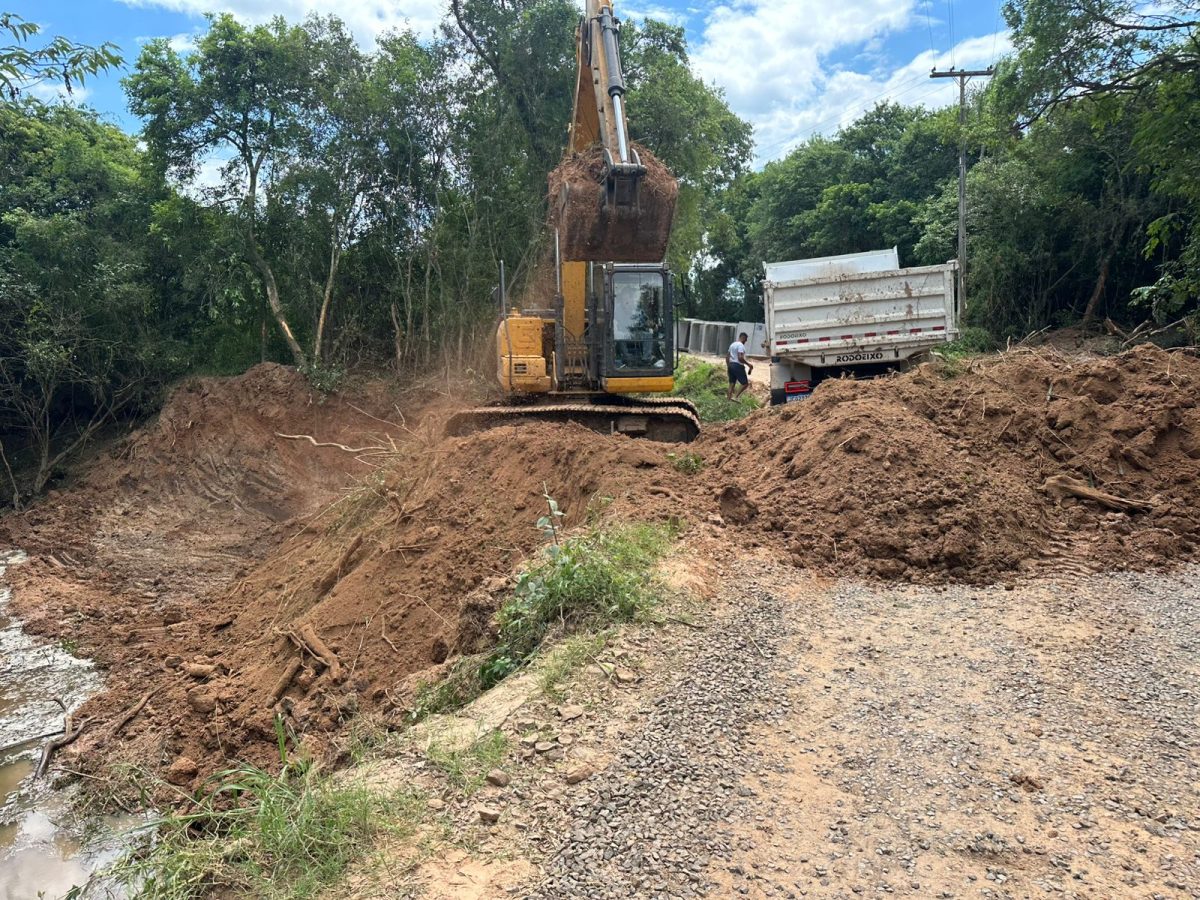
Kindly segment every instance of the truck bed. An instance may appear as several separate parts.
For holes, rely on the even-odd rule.
[[[772,282],[770,266],[765,284],[767,335],[772,357],[782,357],[814,367],[825,367],[898,361],[953,339],[957,334],[954,262],[943,265],[882,271],[848,272],[833,277],[821,276]]]

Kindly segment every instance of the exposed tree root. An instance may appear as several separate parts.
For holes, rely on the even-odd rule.
[[[73,725],[71,713],[67,713],[64,718],[64,728],[61,736],[51,740],[45,746],[34,777],[38,779],[43,777],[51,762],[54,754],[60,749],[72,743],[91,725],[92,721],[90,717],[84,718],[77,726]]]
[[[114,725],[111,732],[111,737],[115,737],[120,734],[133,718],[137,716],[149,701],[151,694],[147,693],[136,703],[120,716]]]
[[[272,689],[270,701],[271,706],[279,702],[302,666],[302,659],[298,656],[290,661]]]

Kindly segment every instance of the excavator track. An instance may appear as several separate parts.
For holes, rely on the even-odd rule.
[[[614,396],[605,399],[604,403],[551,403],[531,405],[501,405],[464,410],[453,415],[447,422],[446,430],[449,435],[463,436],[503,425],[533,422],[574,422],[601,433],[620,433],[662,442],[679,443],[692,442],[700,433],[700,423],[696,409],[689,401],[677,398],[629,398]]]

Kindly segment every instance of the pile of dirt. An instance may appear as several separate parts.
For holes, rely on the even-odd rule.
[[[326,753],[345,724],[366,712],[403,724],[419,679],[436,677],[447,657],[488,647],[492,615],[517,565],[544,540],[535,526],[550,493],[565,511],[568,528],[600,513],[660,520],[677,512],[672,499],[684,479],[670,464],[670,447],[565,425],[503,427],[467,438],[443,438],[439,428],[388,423],[382,403],[365,409],[343,399],[314,397],[294,370],[259,366],[239,379],[202,379],[176,393],[156,422],[136,434],[112,457],[99,461],[80,485],[3,524],[9,541],[32,551],[30,562],[11,571],[18,611],[33,630],[74,641],[79,651],[111,670],[105,690],[77,712],[95,723],[69,750],[72,767],[88,773],[119,760],[148,767],[186,788],[233,760],[277,764],[276,717],[314,755]],[[311,435],[321,445],[280,435]]]
[[[1200,360],[1191,354],[1166,352],[1148,345],[1111,358],[1081,360],[1051,351],[1016,351],[957,370],[952,364],[926,364],[906,374],[869,382],[825,381],[808,401],[763,413],[705,436],[698,448],[729,484],[721,501],[746,528],[781,547],[796,564],[827,571],[919,580],[991,581],[1019,570],[1145,568],[1194,557],[1200,544],[1200,415]]]
[[[646,172],[640,182],[637,208],[622,210],[605,202],[605,181],[607,166],[604,150],[599,146],[567,156],[549,175],[549,232],[559,229],[561,255],[563,260],[657,263],[665,258],[678,194],[678,183],[668,168],[647,149],[634,144]]]

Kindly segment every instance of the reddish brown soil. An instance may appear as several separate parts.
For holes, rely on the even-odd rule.
[[[943,366],[930,364],[901,376],[868,382],[824,382],[809,400],[707,433],[700,451],[744,497],[724,495],[722,506],[749,531],[779,545],[798,564],[829,572],[871,574],[891,578],[990,581],[1015,571],[1072,566],[1091,569],[1151,567],[1193,557],[1200,546],[1200,412],[1200,359],[1147,346],[1108,359],[1079,360],[1051,351],[1020,351],[976,363],[953,377]],[[1065,475],[1119,497],[1150,503],[1150,512],[1114,512],[1090,501],[1060,500],[1042,488],[1048,478]]]
[[[930,365],[884,380],[825,382],[809,401],[708,428],[693,448],[706,462],[699,474],[683,475],[670,463],[678,447],[597,434],[573,425],[510,426],[463,438],[442,438],[442,409],[404,418],[382,391],[352,400],[314,395],[295,371],[267,364],[234,379],[198,379],[176,392],[157,419],[93,465],[79,483],[0,523],[0,541],[31,551],[29,563],[9,569],[19,612],[36,631],[70,639],[108,670],[107,690],[81,710],[96,722],[65,754],[73,767],[94,770],[117,760],[147,765],[187,787],[233,760],[275,763],[275,715],[316,754],[363,712],[402,723],[416,679],[437,673],[446,657],[488,645],[492,613],[513,570],[542,540],[534,524],[547,490],[568,512],[568,527],[584,521],[589,510],[618,518],[655,519],[675,515],[723,539],[695,543],[735,555],[746,544],[761,544],[814,571],[928,581],[990,581],[1023,571],[1152,567],[1194,558],[1200,543],[1200,359],[1145,347],[1114,358],[1084,361],[1048,351],[1015,352],[952,372]],[[1112,512],[1089,500],[1061,502],[1041,485],[1061,474],[1150,507],[1146,512]],[[290,637],[307,626],[338,658],[336,675]],[[148,704],[117,734],[119,716],[148,694]],[[343,444],[356,452],[278,437],[279,432]],[[296,661],[301,664],[276,701],[275,686]]]
[[[607,169],[603,148],[598,147],[569,156],[549,174],[549,233],[559,228],[561,256],[565,260],[657,263],[665,258],[678,192],[677,181],[666,167],[646,148],[635,145],[646,171],[640,183],[638,208],[624,212],[604,204],[604,180]]]
[[[431,412],[428,427],[389,425],[335,397],[321,400],[292,369],[261,365],[238,379],[201,379],[174,394],[157,421],[136,434],[112,457],[97,462],[80,484],[1,524],[0,539],[31,551],[31,561],[11,571],[18,611],[34,630],[77,641],[80,651],[110,669],[106,691],[79,711],[97,723],[69,749],[75,767],[90,768],[119,759],[163,770],[184,787],[236,758],[264,765],[277,761],[275,714],[317,754],[346,723],[365,710],[402,722],[416,674],[433,670],[452,653],[477,650],[488,643],[493,594],[541,537],[535,526],[547,490],[567,512],[567,526],[580,523],[595,497],[610,511],[651,519],[670,515],[672,486],[682,481],[661,445],[598,435],[574,425],[499,428],[467,439],[443,439]],[[286,635],[308,624],[339,659],[336,677]],[[150,702],[117,736],[112,731],[121,714],[148,693]],[[302,434],[364,451],[356,453],[281,438],[276,433]],[[302,663],[276,704],[275,685],[296,659]],[[373,414],[386,418],[382,401]]]

